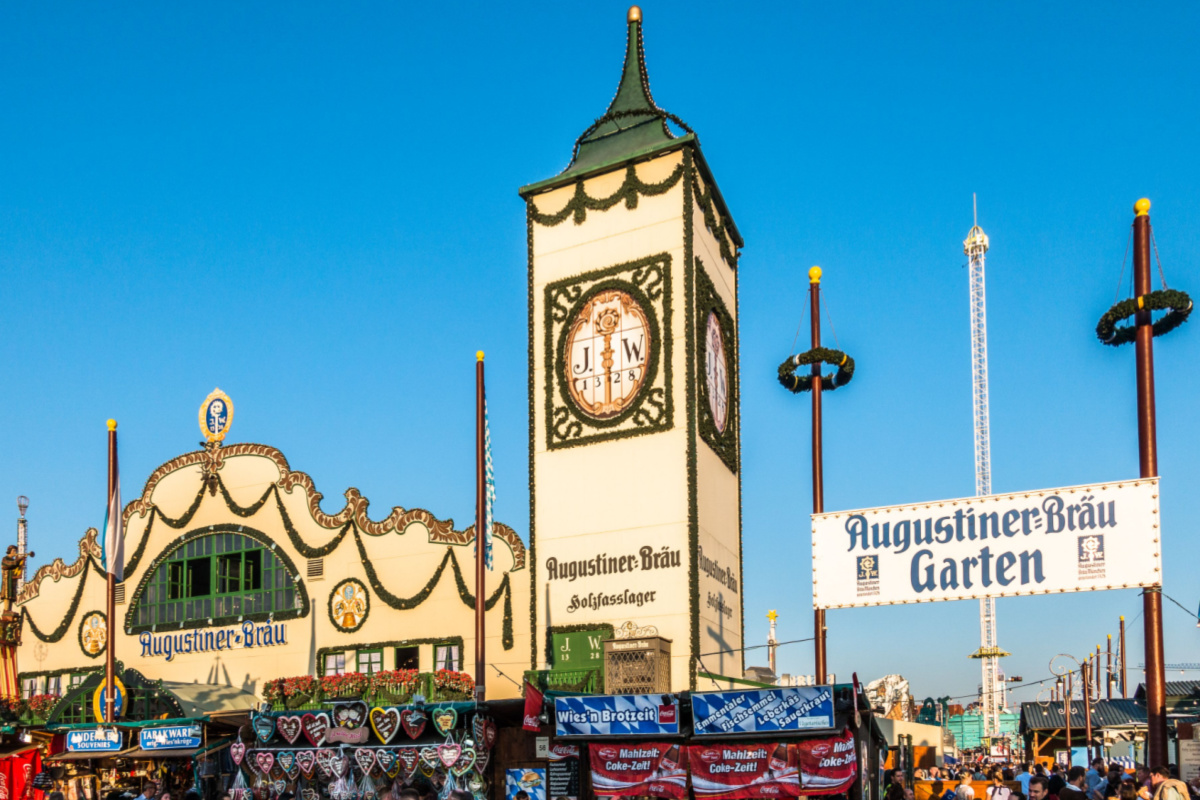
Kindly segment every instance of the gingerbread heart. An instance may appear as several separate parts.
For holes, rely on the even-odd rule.
[[[285,791],[287,787],[287,782],[281,779],[279,779],[274,782],[273,786],[276,796],[277,797],[281,796]]]
[[[478,746],[475,748],[476,754],[476,758],[475,769],[481,776],[485,771],[490,758],[490,750]]]
[[[369,775],[376,765],[377,759],[375,751],[370,748],[363,747],[354,749],[354,757],[364,776]]]
[[[314,769],[316,765],[316,755],[312,750],[307,750],[296,753],[296,765],[306,778],[312,778]]]
[[[345,777],[350,771],[352,761],[350,755],[345,751],[341,749],[335,756],[332,762],[333,767],[335,771],[335,775],[339,777]]]
[[[235,765],[236,766],[240,766],[243,760],[246,750],[246,745],[240,741],[236,741],[230,745],[230,755]]]
[[[333,711],[333,724],[339,727],[358,728],[365,724],[367,720],[368,708],[365,702],[357,701],[356,702],[342,703],[336,706]]]
[[[442,765],[449,770],[458,760],[463,751],[462,745],[448,741],[437,747],[437,752],[438,758]]]
[[[319,747],[325,740],[325,736],[331,725],[329,716],[324,712],[306,713],[301,718],[301,723],[305,736],[314,747]]]
[[[267,716],[256,716],[252,722],[252,727],[260,743],[265,744],[269,742],[273,736],[275,731],[275,722],[274,718]]]
[[[432,711],[432,717],[435,728],[441,735],[446,735],[457,726],[457,711],[449,706],[444,708],[437,708]]]
[[[413,776],[418,764],[419,757],[417,748],[409,747],[404,747],[397,751],[398,764],[400,764],[403,770],[404,780],[406,782]]]
[[[435,768],[440,764],[440,760],[437,746],[426,746],[419,749],[420,762],[423,767]]]
[[[269,775],[275,763],[275,756],[273,752],[260,750],[254,753],[254,762],[258,769],[264,776]]]
[[[244,788],[236,788],[231,790],[231,796],[232,800],[243,800],[247,797],[248,791]]]
[[[332,750],[320,750],[316,752],[316,764],[324,775],[328,778],[334,777],[334,766],[335,752]]]
[[[400,713],[394,708],[371,708],[369,715],[370,725],[383,744],[389,743],[398,731],[400,727]]]
[[[476,766],[476,752],[474,748],[466,747],[468,748],[460,748],[461,751],[456,761],[449,767],[453,774],[460,777],[471,771]]]
[[[295,769],[296,761],[296,754],[291,751],[281,751],[276,754],[276,764],[286,773],[290,773]]]
[[[296,716],[282,716],[275,719],[276,731],[290,744],[294,744],[302,733],[302,726],[300,717]]]
[[[408,736],[412,739],[418,739],[424,731],[428,720],[426,713],[420,709],[406,709],[400,712],[400,718],[402,726]]]
[[[302,800],[320,800],[320,795],[319,791],[311,787],[305,787],[301,792],[301,796]]]
[[[480,726],[482,729],[482,739],[483,745],[487,750],[491,750],[494,746],[497,738],[498,731],[495,722],[490,719],[484,718]],[[477,723],[479,718],[477,717]]]
[[[397,756],[395,750],[388,748],[381,748],[375,751],[376,762],[383,773],[388,773],[397,762]]]

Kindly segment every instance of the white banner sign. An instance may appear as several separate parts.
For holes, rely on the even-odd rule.
[[[815,608],[839,608],[1125,588],[1158,585],[1161,581],[1159,498],[1158,478],[813,515],[813,591]]]

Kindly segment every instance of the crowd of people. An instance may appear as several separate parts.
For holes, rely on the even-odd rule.
[[[1043,765],[1031,763],[1020,765],[1018,773],[1007,767],[978,765],[954,771],[948,768],[914,769],[914,779],[942,782],[941,800],[1200,800],[1200,779],[1183,782],[1174,764],[1151,769],[1141,765],[1131,774],[1116,762],[1107,766],[1102,758],[1095,758],[1089,770],[1079,765],[1068,768],[1056,763],[1047,770]],[[915,800],[903,769],[889,773],[883,800]],[[988,782],[984,796],[979,796],[975,783]]]

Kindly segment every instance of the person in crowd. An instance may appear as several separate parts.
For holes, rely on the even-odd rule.
[[[914,780],[927,780],[927,774],[925,770],[921,768],[915,768],[914,771]]]
[[[1020,772],[1013,779],[1020,783],[1022,793],[1028,796],[1029,790],[1029,784],[1030,780],[1033,776],[1033,765],[1030,763],[1022,763]]]
[[[929,779],[934,781],[941,780],[942,777],[940,768],[935,765],[929,769]]]
[[[972,774],[968,771],[964,771],[960,777],[958,786],[955,790],[955,795],[957,800],[975,800],[975,793],[971,784],[972,778]]]
[[[903,800],[915,800],[915,796],[914,789],[909,787],[903,788]]]
[[[1051,766],[1048,788],[1051,794],[1059,796],[1067,783],[1063,773],[1062,764],[1056,763]]]
[[[1170,771],[1167,767],[1159,766],[1150,771],[1150,777],[1152,792],[1152,800],[1191,800],[1187,785],[1177,778],[1172,776]]]
[[[1059,793],[1060,800],[1088,800],[1088,795],[1086,787],[1086,776],[1087,770],[1080,766],[1074,766],[1068,771],[1066,779],[1066,784]]]
[[[397,800],[421,800],[421,795],[418,790],[411,786],[404,786],[399,789]],[[398,781],[396,785],[400,785]]]
[[[1118,787],[1118,794],[1117,796],[1119,800],[1137,800],[1139,787],[1134,779],[1130,777],[1126,777],[1120,783]]]
[[[1144,765],[1138,765],[1135,774],[1135,778],[1137,785],[1141,788],[1150,788],[1150,771],[1148,767]]]
[[[1011,796],[1011,791],[1005,783],[1003,772],[1000,767],[994,767],[991,773],[991,784],[986,791],[986,796],[987,800],[1010,800]]]
[[[136,800],[155,800],[158,794],[157,789],[157,784],[152,780],[146,782],[143,787],[141,793],[137,796]]]
[[[1043,775],[1035,775],[1030,781],[1029,800],[1058,800],[1057,796],[1049,792],[1049,779]]]
[[[1125,776],[1119,764],[1115,762],[1110,764],[1104,785],[1101,788],[1101,793],[1100,800],[1106,800],[1119,797],[1119,793],[1120,785]]]
[[[474,796],[469,792],[463,789],[453,789],[449,796],[449,800],[474,800]]]
[[[904,794],[905,788],[903,782],[891,781],[886,788],[883,796],[883,800],[904,800]]]
[[[1088,800],[1104,800],[1103,794],[1101,794],[1107,773],[1104,762],[1102,758],[1095,758],[1091,763],[1091,768],[1085,772],[1085,790],[1087,793]]]

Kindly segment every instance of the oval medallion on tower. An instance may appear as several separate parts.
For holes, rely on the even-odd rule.
[[[710,312],[707,319],[705,339],[705,365],[708,400],[713,417],[714,425],[719,433],[724,433],[728,423],[728,373],[724,339],[719,320],[715,312]]]
[[[652,340],[646,312],[630,293],[617,289],[609,289],[598,293],[583,305],[572,321],[566,335],[564,379],[572,399],[582,413],[596,420],[605,420],[621,415],[637,397],[645,382],[650,349],[657,345]]]

